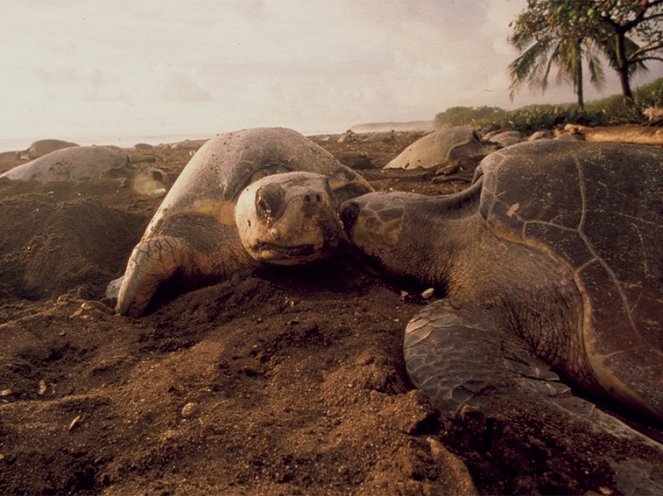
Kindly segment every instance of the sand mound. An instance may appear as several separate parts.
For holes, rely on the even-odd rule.
[[[146,217],[126,212],[104,204],[98,199],[91,197],[81,186],[70,183],[52,183],[46,187],[37,187],[36,183],[25,183],[19,184],[2,181],[0,185],[0,218],[4,219],[0,226],[0,293],[6,297],[37,299],[55,296],[81,285],[84,297],[101,298],[108,280],[117,276],[126,258],[144,228]]]

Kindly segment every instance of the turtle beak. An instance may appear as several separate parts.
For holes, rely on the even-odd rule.
[[[352,201],[348,201],[343,205],[340,213],[340,217],[344,227],[345,232],[349,234],[355,224],[360,212],[360,208],[358,204]]]

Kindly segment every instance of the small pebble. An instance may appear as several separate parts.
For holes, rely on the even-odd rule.
[[[434,292],[434,288],[428,288],[421,293],[422,298],[427,299],[431,298],[432,297]]]
[[[199,407],[197,403],[193,402],[188,402],[190,403],[185,404],[182,409],[181,412],[181,416],[184,418],[190,418],[194,416],[198,413],[199,409]]]
[[[12,389],[8,388],[6,389],[0,390],[0,397],[4,397],[9,396],[13,393]]]
[[[73,419],[69,425],[69,426],[68,430],[70,431],[75,428],[78,424],[82,416],[80,414]]]

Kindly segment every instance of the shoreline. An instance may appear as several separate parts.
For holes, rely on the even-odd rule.
[[[218,130],[220,131],[207,133],[179,133],[157,134],[153,133],[132,135],[104,135],[82,136],[75,137],[69,136],[53,136],[49,135],[30,138],[0,138],[0,153],[26,150],[30,145],[36,141],[44,139],[57,139],[76,143],[82,146],[99,145],[111,145],[118,146],[122,148],[129,148],[138,143],[144,143],[152,145],[167,144],[175,143],[185,141],[206,140],[215,136],[233,130]],[[323,131],[314,130],[302,132],[305,136],[312,136],[330,134],[342,134],[345,130],[337,131]]]

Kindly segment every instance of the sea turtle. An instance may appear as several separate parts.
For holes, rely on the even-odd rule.
[[[519,131],[515,130],[501,130],[489,133],[483,136],[482,140],[488,141],[499,144],[502,147],[508,147],[523,141],[523,136]]]
[[[114,175],[116,171],[120,171],[129,165],[128,155],[118,147],[104,146],[77,146],[63,148],[46,154],[36,159],[13,168],[0,175],[11,180],[34,180],[44,182],[63,180],[73,180],[101,178],[107,175]]]
[[[13,168],[0,175],[0,178],[6,178],[10,180],[23,181],[33,180],[41,182],[64,181],[80,181],[106,179],[129,179],[134,190],[140,194],[150,196],[163,196],[166,191],[167,176],[162,170],[150,167],[141,167],[131,162],[130,158],[126,152],[118,147],[112,146],[73,146],[59,149],[46,154],[36,159]]]
[[[499,396],[530,402],[592,422],[593,428],[624,432],[628,429],[610,415],[598,413],[592,404],[573,395],[554,370],[568,382],[598,397],[615,399],[641,415],[663,421],[663,156],[662,148],[622,144],[567,142],[547,140],[515,145],[486,156],[477,169],[473,185],[456,195],[430,197],[402,192],[375,192],[345,202],[340,213],[350,241],[367,261],[394,276],[441,288],[447,295],[410,319],[405,332],[404,351],[407,371],[413,383],[424,391],[440,409],[453,414],[466,404],[488,411]],[[660,464],[663,449],[658,444]]]
[[[371,186],[359,175],[339,162],[325,150],[297,132],[282,128],[258,128],[223,134],[209,140],[191,159],[175,182],[147,227],[142,238],[131,254],[120,286],[116,308],[117,313],[137,316],[144,312],[158,288],[165,283],[178,286],[179,290],[216,282],[241,267],[266,263],[281,265],[301,264],[329,256],[344,237],[338,211],[341,202],[372,190]]]
[[[552,139],[554,136],[552,131],[548,129],[544,129],[533,132],[531,135],[528,136],[527,141],[534,141],[542,139]]]
[[[663,108],[657,107],[651,107],[651,106],[644,109],[642,113],[646,117],[648,121],[647,125],[652,126],[659,126],[663,124]]]
[[[414,142],[387,164],[384,168],[397,168],[408,169],[423,168],[428,169],[447,165],[464,157],[482,157],[497,149],[496,146],[482,142],[475,130],[467,126],[459,126],[432,132]]]
[[[56,139],[44,139],[33,142],[28,149],[18,152],[18,158],[22,159],[33,160],[53,151],[64,148],[80,146],[78,144]]]

